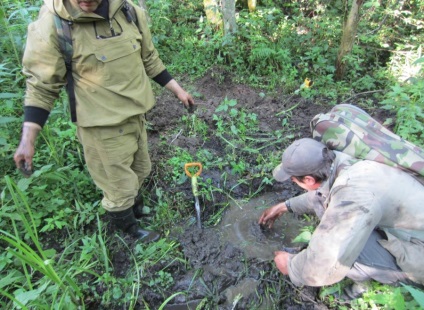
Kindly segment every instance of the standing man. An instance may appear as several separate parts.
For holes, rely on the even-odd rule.
[[[144,180],[151,171],[144,114],[153,107],[155,102],[149,78],[170,90],[187,107],[194,105],[193,99],[170,75],[163,64],[153,44],[145,13],[142,9],[124,0],[45,0],[45,4],[40,11],[39,18],[29,25],[27,42],[23,60],[23,71],[27,78],[22,137],[14,157],[17,167],[31,171],[36,138],[45,123],[62,87],[67,83],[64,56],[61,52],[55,17],[57,15],[71,24],[72,46],[72,73],[76,103],[76,115],[77,135],[83,146],[86,163],[90,174],[96,184],[103,192],[102,206],[106,209],[116,227],[129,234],[145,242],[155,241],[160,237],[157,232],[140,229],[135,218],[141,216],[140,205],[135,203],[135,198]],[[132,6],[135,13],[135,19],[129,18],[127,6]]]
[[[424,254],[424,186],[409,174],[401,170],[373,161],[355,159],[346,154],[328,149],[324,144],[308,138],[295,141],[284,151],[281,164],[274,169],[273,176],[277,181],[282,182],[290,179],[308,192],[278,204],[264,211],[258,223],[271,227],[277,218],[287,212],[315,214],[321,219],[306,249],[295,255],[282,251],[276,252],[274,260],[278,269],[284,274],[289,276],[292,282],[297,285],[318,286],[331,285],[347,277],[357,282],[345,291],[353,299],[363,292],[356,290],[358,284],[371,279],[387,284],[393,284],[399,282],[424,285],[424,266],[422,258]]]

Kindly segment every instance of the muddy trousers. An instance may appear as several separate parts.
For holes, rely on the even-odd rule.
[[[125,210],[133,206],[135,199],[143,181],[149,174],[151,170],[151,163],[148,151],[147,136],[144,115],[137,115],[128,119],[120,125],[112,126],[90,127],[78,127],[77,132],[78,137],[84,149],[84,155],[88,170],[95,183],[103,192],[102,206],[108,211],[113,212],[117,212]]]
[[[385,234],[382,232],[374,230],[368,240],[363,250],[347,275],[351,279],[357,282],[361,282],[369,280],[374,280],[386,284],[394,284],[400,282],[412,284],[405,273],[397,266],[395,257],[378,243],[378,240],[385,239]]]

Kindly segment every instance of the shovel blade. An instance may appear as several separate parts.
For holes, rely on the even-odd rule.
[[[197,216],[197,224],[198,228],[202,229],[201,220],[201,215],[200,206],[198,198],[199,197],[195,197],[195,208]]]

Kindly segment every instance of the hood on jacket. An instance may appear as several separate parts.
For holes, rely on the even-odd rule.
[[[74,22],[90,22],[98,20],[104,18],[94,13],[87,13],[83,11],[77,6],[72,3],[71,0],[44,0],[45,5],[51,13],[55,14],[63,19],[68,20]],[[126,0],[109,0],[109,16],[113,16],[122,6]]]

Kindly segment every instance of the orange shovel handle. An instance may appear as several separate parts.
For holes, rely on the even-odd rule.
[[[202,171],[202,164],[198,162],[194,162],[192,163],[187,163],[184,165],[184,169],[187,176],[191,178],[191,177],[196,176],[196,177],[200,175]],[[191,167],[197,167],[198,169],[198,170],[195,174],[191,174],[189,170],[187,169]]]

